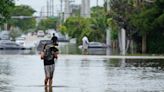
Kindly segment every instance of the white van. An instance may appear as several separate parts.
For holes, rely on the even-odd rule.
[[[44,31],[42,30],[38,30],[37,35],[37,37],[44,37],[45,35]]]

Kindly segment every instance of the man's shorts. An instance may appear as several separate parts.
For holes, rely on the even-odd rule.
[[[83,49],[87,49],[86,50],[88,49],[88,45],[83,45]]]
[[[47,78],[53,78],[53,74],[55,69],[55,64],[51,64],[53,65],[44,65],[45,75]]]

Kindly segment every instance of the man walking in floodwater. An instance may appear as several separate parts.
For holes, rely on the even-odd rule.
[[[85,35],[82,39],[82,43],[83,53],[85,56],[88,52],[88,49],[89,43],[88,39]]]
[[[52,86],[53,74],[54,74],[55,66],[55,61],[56,61],[58,57],[57,54],[58,56],[58,52],[59,50],[57,48],[56,46],[55,48],[56,42],[53,41],[52,44],[45,44],[42,51],[41,55],[41,59],[43,59],[44,63],[45,76],[44,85],[47,86],[47,85]]]

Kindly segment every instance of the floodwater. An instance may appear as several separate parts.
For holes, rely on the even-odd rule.
[[[76,54],[74,55],[78,54],[82,54],[82,49],[79,49],[77,45],[76,44],[66,43],[59,43],[59,50],[61,54]],[[108,54],[109,50],[110,49],[104,48],[89,48],[88,50],[88,54],[91,55],[108,55],[109,53]]]
[[[164,60],[154,60],[148,59],[150,60],[136,59],[108,59],[98,56],[93,57],[88,55],[87,56],[79,55],[66,55],[60,54],[57,62],[56,63],[53,86],[49,91],[43,86],[44,72],[43,67],[43,63],[40,59],[38,55],[0,55],[0,92],[160,92],[164,92]]]

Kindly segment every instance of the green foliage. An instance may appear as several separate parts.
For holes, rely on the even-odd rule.
[[[29,16],[33,15],[34,12],[35,14],[35,10],[29,6],[27,5],[18,5],[20,6],[16,6],[13,11],[12,14],[14,16],[22,16],[20,15],[25,16]]]
[[[157,54],[163,54],[164,50],[163,45],[164,47],[164,39],[163,41],[164,37],[164,32],[161,32],[164,30],[157,30],[159,31],[155,32],[154,31],[149,34],[148,39],[147,45],[148,43],[147,47],[148,45],[148,53]]]
[[[88,24],[89,26],[88,20],[80,17],[71,17],[69,18],[68,18],[64,24],[67,28],[68,30],[68,35],[73,38],[77,38],[80,37],[80,36],[82,32],[83,29],[84,31],[85,26],[86,28]]]
[[[38,28],[36,29],[41,30],[53,29],[57,29],[57,18],[49,18],[41,20],[39,24],[38,23]]]
[[[138,12],[136,8],[133,6],[135,5],[133,0],[110,0],[110,4],[111,10],[109,12],[108,16],[111,17],[114,24],[115,25],[111,25],[108,21],[108,24],[112,26],[109,27],[114,27],[114,30],[117,30],[118,32],[119,28],[124,28],[126,30],[127,36],[128,38],[132,38],[132,37],[136,30],[133,26],[131,22],[131,20],[132,16],[134,16],[133,14],[136,12]],[[113,28],[112,29],[113,31]]]
[[[24,18],[20,19],[22,18],[18,19],[19,18],[15,19],[11,19],[9,23],[9,24],[13,26],[18,27],[24,31],[25,31],[31,28],[34,28],[36,23],[35,18]],[[32,16],[34,14],[35,10],[33,10],[30,6],[24,5],[19,5],[21,6],[16,6],[12,12],[12,16]]]
[[[148,36],[149,37],[148,40],[149,38],[148,43],[148,52],[150,53],[163,54],[164,50],[163,45],[164,47],[164,39],[163,41],[164,37],[164,13],[162,8],[164,8],[163,3],[164,5],[164,1],[162,0],[157,0],[155,3],[154,7],[152,8],[155,9],[156,12],[158,12],[158,15],[157,13],[155,18],[154,16],[153,27],[153,31],[150,32]]]
[[[98,6],[96,7],[92,7],[91,9],[92,13],[91,14],[91,18],[92,28],[94,25],[94,29],[96,29],[102,32],[102,33],[105,32],[105,31],[107,27],[107,22],[106,13],[104,7],[100,7]]]
[[[60,32],[64,35],[68,33],[67,30],[67,28],[63,25],[62,24],[59,28]]]
[[[11,15],[11,11],[12,11],[15,5],[14,2],[14,0],[0,0],[0,25],[7,21],[9,18],[10,20]]]
[[[118,32],[119,28],[116,22],[116,21],[111,18],[110,17],[107,21],[107,23],[111,29],[111,39],[113,40],[117,40],[118,38]]]
[[[67,28],[64,28],[68,31],[66,31],[71,38],[77,38],[78,45],[79,44],[81,43],[81,39],[85,36],[87,36],[88,37],[90,41],[97,41],[104,42],[106,37],[106,30],[107,26],[106,13],[104,7],[92,7],[91,10],[91,18],[74,17],[71,17],[66,20],[64,24],[64,26]]]
[[[143,35],[147,34],[151,31],[153,31],[159,28],[160,26],[160,28],[162,27],[163,29],[164,25],[163,27],[164,22],[164,18],[163,11],[160,9],[164,6],[160,5],[163,3],[164,5],[164,2],[162,0],[158,0],[150,7],[146,7],[146,6],[140,11],[142,12],[136,13],[135,12],[131,18],[130,22],[133,26],[134,27],[136,28],[141,35]]]
[[[140,31],[138,32],[142,35],[146,34],[153,30],[154,28],[154,22],[159,13],[158,10],[157,12],[155,8],[150,8],[152,9],[147,9],[143,10],[140,14],[134,14],[136,15],[132,18],[131,22],[136,29]]]
[[[64,24],[66,27],[68,34],[71,38],[77,38],[77,41],[79,45],[82,41],[81,39],[85,36],[87,36],[90,41],[101,41],[101,42],[105,40],[105,35],[106,25],[106,21],[104,16],[100,16],[100,15],[99,13],[100,18],[99,16],[98,18],[93,14],[94,17],[90,18],[74,17],[72,17],[68,18]]]
[[[163,51],[162,47],[163,43],[164,42],[160,39],[163,39],[163,35],[159,35],[164,33],[164,11],[163,13],[164,6],[164,0],[155,0],[155,2],[151,3],[144,1],[146,2],[142,2],[138,3],[134,0],[110,0],[110,4],[111,8],[110,15],[117,25],[126,29],[127,37],[132,38],[134,39],[132,40],[139,39],[141,39],[141,37],[147,35],[148,47],[148,52],[153,52],[158,53]],[[113,30],[113,23],[108,22],[108,23],[112,28]],[[150,37],[151,39],[153,41],[150,41]],[[157,38],[159,40],[157,41]],[[135,41],[138,42],[137,40]],[[113,32],[112,34],[114,34]],[[136,43],[138,44],[140,43]],[[140,46],[139,48],[141,48]],[[139,34],[141,35],[138,35]]]
[[[157,18],[156,19],[154,24],[158,27],[163,28],[164,30],[164,13],[162,14]]]

